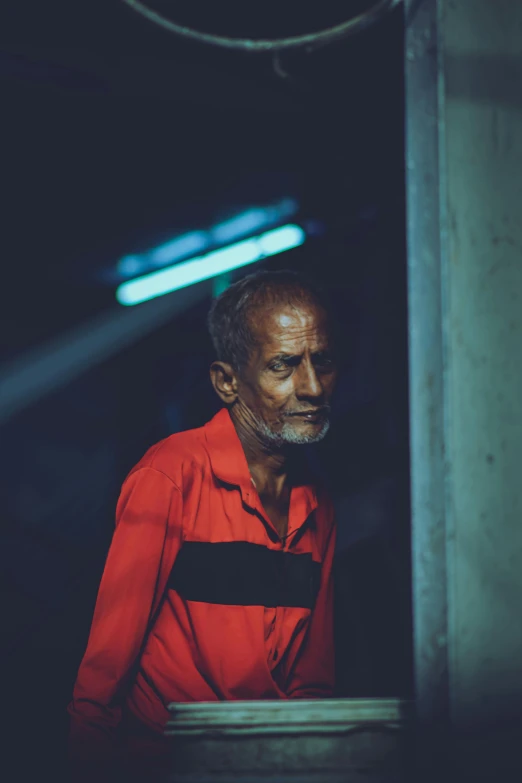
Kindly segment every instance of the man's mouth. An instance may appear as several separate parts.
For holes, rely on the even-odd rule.
[[[320,408],[322,409],[293,412],[286,414],[288,416],[301,419],[308,421],[314,422],[319,420],[324,419],[327,414],[328,410],[327,408]]]

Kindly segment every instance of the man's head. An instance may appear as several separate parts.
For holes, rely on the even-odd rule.
[[[327,307],[321,291],[294,272],[260,272],[244,278],[227,289],[213,304],[208,318],[209,330],[217,356],[211,367],[212,383],[221,400],[228,406],[235,421],[252,430],[258,438],[268,445],[277,446],[293,443],[311,443],[322,439],[329,428],[329,405],[336,378],[336,370]]]

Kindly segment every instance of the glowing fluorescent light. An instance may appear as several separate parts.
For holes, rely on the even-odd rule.
[[[266,227],[267,219],[267,209],[253,209],[247,211],[240,215],[216,226],[212,230],[212,237],[216,243],[223,243],[232,241],[244,235]]]
[[[116,291],[116,300],[123,305],[135,305],[194,284],[210,278],[255,262],[262,258],[294,248],[304,243],[306,236],[302,228],[296,225],[290,224],[267,232],[261,235],[177,264],[121,284]]]
[[[266,229],[281,222],[295,213],[298,208],[298,203],[293,199],[287,198],[277,203],[263,207],[250,209],[215,226],[210,232],[213,240],[219,244],[231,242],[259,230]]]
[[[195,231],[178,237],[149,252],[147,255],[151,263],[158,266],[168,264],[180,259],[188,257],[200,252],[206,248],[208,244],[208,240],[205,232],[201,231]]]
[[[259,237],[259,241],[263,254],[267,256],[274,255],[286,250],[290,247],[294,247],[300,244],[304,241],[304,230],[295,225],[288,225],[279,229],[267,232]]]
[[[118,263],[118,272],[122,275],[127,277],[131,277],[139,273],[143,268],[143,264],[141,260],[138,256],[134,255],[129,255],[122,258]]]
[[[140,253],[125,256],[117,262],[116,273],[120,280],[127,280],[185,260],[193,258],[197,255],[210,252],[212,248],[229,245],[246,238],[257,232],[265,232],[291,218],[298,209],[298,202],[291,198],[287,198],[267,206],[248,209],[206,230],[196,230],[176,236],[162,244]]]

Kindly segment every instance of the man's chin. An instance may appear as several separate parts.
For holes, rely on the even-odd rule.
[[[261,439],[268,445],[279,447],[286,445],[304,445],[316,443],[322,440],[328,432],[330,425],[329,419],[325,419],[319,423],[304,422],[300,424],[292,420],[288,420],[284,421],[280,430],[274,430],[261,419],[256,417],[257,431]]]
[[[326,435],[330,426],[329,419],[323,421],[320,425],[312,426],[306,424],[303,426],[296,426],[292,424],[285,423],[279,434],[281,442],[291,444],[299,444],[303,445],[316,443],[322,440]]]

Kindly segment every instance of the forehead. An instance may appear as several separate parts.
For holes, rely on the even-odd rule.
[[[268,305],[256,311],[252,320],[251,327],[258,351],[265,355],[269,353],[297,353],[308,348],[312,348],[318,346],[325,347],[328,342],[328,330],[327,315],[319,306],[312,303],[285,303]]]

